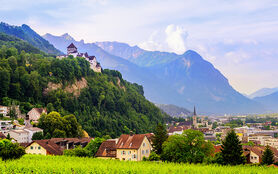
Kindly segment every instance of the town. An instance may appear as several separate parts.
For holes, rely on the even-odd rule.
[[[242,145],[243,151],[248,163],[258,164],[262,162],[262,158],[266,145],[270,147],[274,154],[274,158],[275,162],[278,162],[278,124],[278,115],[273,115],[235,116],[211,116],[213,117],[198,116],[194,106],[194,112],[192,116],[188,116],[183,119],[179,118],[178,121],[173,121],[166,124],[168,136],[178,135],[182,135],[184,131],[190,129],[202,132],[205,140],[214,143],[214,155],[220,152],[222,141],[224,141],[227,134],[229,132],[233,129],[235,132]],[[33,108],[26,115],[22,115],[18,106],[0,106],[1,123],[0,136],[1,139],[9,139],[14,143],[18,143],[25,148],[25,152],[28,154],[53,155],[63,155],[65,150],[69,150],[78,147],[85,148],[94,138],[89,136],[70,138],[56,138],[36,140],[35,136],[39,133],[43,133],[43,129],[33,126],[37,124],[43,114],[47,115],[47,110],[44,108]],[[152,132],[145,134],[135,134],[131,132],[128,134],[123,134],[119,137],[114,139],[105,139],[100,145],[94,157],[105,159],[114,159],[134,161],[141,161],[145,158],[148,158],[153,150],[152,146],[153,142],[154,133]],[[17,114],[16,119],[12,119],[11,114]]]

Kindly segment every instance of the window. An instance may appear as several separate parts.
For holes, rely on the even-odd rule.
[[[33,146],[31,146],[31,150],[33,150]]]
[[[131,153],[131,151],[128,151],[129,156]]]
[[[125,151],[123,151],[123,155],[125,155]]]
[[[137,158],[135,153],[133,156],[134,160],[135,159]]]
[[[143,143],[143,147],[145,147],[145,143]]]
[[[146,154],[150,153],[149,152],[149,150],[146,150]]]
[[[144,154],[144,152],[146,151],[142,150],[142,154]]]
[[[40,150],[41,148],[39,145],[38,149]]]

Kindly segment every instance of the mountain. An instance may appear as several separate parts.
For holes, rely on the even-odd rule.
[[[46,40],[43,38],[33,30],[27,25],[23,24],[22,26],[13,26],[6,23],[1,22],[0,25],[0,32],[17,37],[27,42],[37,48],[45,52],[46,53],[56,55],[61,54],[61,51],[58,50],[51,44]]]
[[[188,110],[184,108],[173,105],[163,104],[154,104],[158,107],[163,111],[172,117],[179,117],[177,118],[181,117],[185,118],[186,116],[193,115],[191,114],[193,113]]]
[[[248,97],[252,99],[257,97],[261,97],[269,95],[278,91],[278,87],[276,88],[263,88],[249,95]]]
[[[77,42],[67,34],[60,36],[54,36],[50,34],[42,36],[59,49],[65,51],[66,47],[72,42],[76,45],[81,52],[86,52],[96,56],[98,60],[104,68],[114,69],[120,71],[126,80],[143,85],[146,98],[155,103],[171,104],[186,108],[191,108],[195,105],[202,114],[220,114],[231,113],[235,114],[240,113],[259,113],[264,111],[263,106],[256,102],[251,100],[239,93],[231,87],[227,79],[210,63],[202,58],[199,54],[194,51],[190,50],[181,55],[173,53],[154,51],[147,51],[135,46],[132,47],[127,44],[116,42],[106,42],[86,43],[82,40]]]
[[[16,37],[0,32],[0,49],[3,46],[7,46],[5,47],[10,48],[15,47],[19,52],[24,51],[28,53],[42,53],[42,51],[41,51],[25,41],[22,40]]]
[[[259,97],[254,97],[256,98],[252,99],[264,105],[268,112],[278,112],[278,91],[276,92],[275,92],[271,94],[265,96]]]

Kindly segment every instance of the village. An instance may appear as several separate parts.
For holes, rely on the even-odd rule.
[[[263,153],[266,147],[269,146],[273,152],[275,162],[278,162],[278,137],[278,126],[270,121],[259,123],[245,123],[246,119],[246,116],[223,117],[210,117],[198,116],[195,107],[193,115],[185,118],[184,121],[175,122],[175,121],[166,124],[168,136],[177,135],[181,135],[186,130],[190,129],[202,132],[206,141],[211,141],[214,145],[214,154],[215,154],[221,151],[221,143],[225,138],[228,132],[233,129],[241,142],[243,150],[243,153],[247,160],[247,163],[259,164],[262,160]],[[33,108],[25,115],[20,114],[20,110],[16,107],[16,114],[18,114],[18,119],[10,119],[9,114],[12,108],[5,106],[0,106],[0,113],[1,117],[0,124],[0,139],[10,139],[12,142],[17,143],[24,147],[27,154],[52,155],[63,155],[63,151],[76,148],[77,147],[86,147],[94,138],[90,136],[70,138],[54,138],[38,140],[33,140],[33,135],[39,132],[43,132],[43,130],[34,126],[39,120],[42,114],[47,114],[47,110],[44,108]],[[153,149],[153,139],[154,133],[151,132],[146,134],[135,134],[131,131],[130,134],[123,134],[119,137],[114,139],[108,139],[102,142],[95,155],[97,158],[108,159],[115,159],[133,161],[141,161],[145,158],[149,157]],[[239,120],[243,122],[235,126],[227,126],[231,123],[240,121]],[[19,120],[25,120],[23,122]]]

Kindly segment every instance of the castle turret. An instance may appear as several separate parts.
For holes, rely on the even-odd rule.
[[[77,48],[72,42],[67,48],[67,54],[70,55],[77,54],[78,52],[77,53]]]

